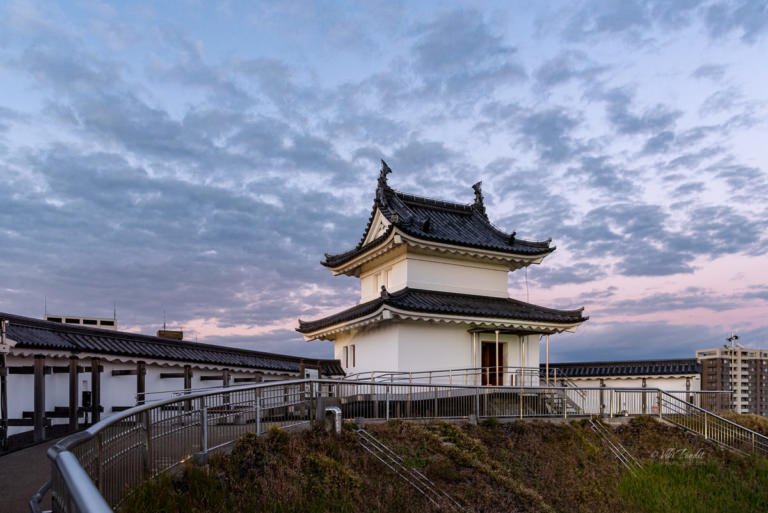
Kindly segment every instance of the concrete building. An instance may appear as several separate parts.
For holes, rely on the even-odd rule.
[[[698,350],[695,355],[701,366],[701,372],[702,390],[729,390],[733,392],[733,409],[740,413],[751,413],[759,415],[768,415],[768,349],[758,349],[746,348],[736,344],[731,347],[724,347]]]
[[[360,281],[360,299],[357,305],[321,319],[310,321],[299,320],[298,330],[308,340],[325,339],[334,341],[335,356],[349,373],[380,371],[419,371],[442,369],[483,368],[482,383],[487,384],[512,384],[515,374],[507,369],[527,369],[535,374],[535,381],[526,384],[538,384],[539,341],[549,340],[549,335],[574,330],[587,319],[580,310],[556,310],[508,298],[508,273],[540,262],[555,249],[549,241],[535,242],[518,238],[515,232],[506,233],[493,226],[487,215],[480,183],[474,185],[474,203],[462,204],[420,197],[395,191],[388,184],[389,167],[383,161],[373,205],[363,236],[353,250],[333,255],[327,254],[323,264],[336,275],[356,276]]]
[[[124,332],[75,323],[39,320],[0,312],[0,445],[5,446],[10,437],[19,436],[31,431],[30,441],[46,439],[50,434],[60,435],[124,410],[146,399],[167,398],[171,392],[218,386],[227,386],[255,382],[310,377],[332,377],[344,374],[339,361],[310,359]],[[180,332],[169,332],[169,336],[179,336]]]

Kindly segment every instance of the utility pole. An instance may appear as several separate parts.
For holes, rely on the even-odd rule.
[[[731,367],[730,370],[731,389],[732,393],[733,408],[737,413],[741,413],[740,399],[739,392],[740,370],[737,376],[735,361],[736,363],[735,347],[736,341],[740,338],[732,331],[730,336],[726,339],[730,344]],[[734,379],[735,381],[735,387],[734,384]]]

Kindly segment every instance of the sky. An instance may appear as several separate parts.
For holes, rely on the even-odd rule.
[[[768,346],[768,0],[625,0],[543,2],[342,2],[0,2],[0,311],[37,317],[50,312],[112,317],[114,305],[122,329],[154,334],[166,317],[169,327],[183,328],[188,339],[275,352],[322,357],[333,355],[330,342],[306,342],[294,331],[298,318],[313,319],[356,304],[360,294],[356,278],[335,277],[319,264],[324,254],[350,250],[361,237],[371,206],[382,157],[391,166],[390,185],[400,191],[471,204],[471,184],[482,179],[488,214],[497,227],[534,241],[552,238],[557,250],[538,265],[509,274],[509,296],[558,309],[583,307],[590,320],[573,333],[551,338],[552,361],[693,357],[695,349],[722,345],[733,330],[746,347]]]

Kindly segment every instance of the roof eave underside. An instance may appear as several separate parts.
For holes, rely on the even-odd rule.
[[[421,238],[401,231],[392,225],[386,232],[361,248],[337,255],[327,255],[326,260],[321,263],[335,274],[353,274],[362,265],[386,253],[395,247],[403,244],[407,246],[440,253],[462,255],[466,257],[499,262],[503,262],[513,269],[517,269],[528,265],[540,263],[546,256],[557,248],[551,247],[538,252],[524,253],[509,251],[501,251],[492,248],[453,244]],[[396,235],[400,237],[400,242],[395,240]]]
[[[317,338],[323,334],[348,330],[359,325],[387,319],[385,312],[400,318],[416,318],[481,325],[498,326],[507,325],[511,328],[524,329],[520,326],[536,326],[546,332],[570,331],[588,319],[582,315],[582,310],[555,310],[510,299],[490,298],[469,295],[411,289],[405,289],[385,298],[378,298],[315,321],[304,322],[300,320],[298,331],[308,339]],[[529,314],[517,312],[504,315],[499,313],[500,308],[528,310]],[[406,306],[397,302],[407,302],[411,298],[416,302],[421,301],[422,305],[416,308]],[[485,305],[487,310],[495,310],[493,314],[484,314],[480,311]],[[441,305],[437,308],[429,306],[429,302]],[[467,306],[467,301],[476,302]]]

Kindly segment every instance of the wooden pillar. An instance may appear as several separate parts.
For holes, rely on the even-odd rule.
[[[224,387],[228,387],[230,383],[230,370],[226,369],[222,371],[222,377],[223,385]]]
[[[499,371],[500,359],[501,359],[499,351],[499,330],[495,330],[495,340],[496,362],[495,377],[494,381],[494,385],[499,385]]]
[[[0,353],[0,448],[5,449],[7,448],[8,427],[7,388],[7,362],[5,353]],[[1,319],[0,322],[4,322]]]
[[[77,431],[79,423],[78,406],[78,387],[79,383],[78,364],[77,366],[78,360],[76,356],[72,355],[69,360],[69,431]]]
[[[137,405],[143,404],[145,403],[146,381],[146,363],[140,360],[137,364],[137,378],[136,387]]]
[[[186,391],[190,391],[192,387],[192,370],[190,365],[185,365],[183,372],[183,387]],[[192,401],[188,399],[185,403],[185,410],[192,410]]]
[[[98,358],[91,358],[91,420],[93,424],[100,420],[100,411],[101,407],[100,394],[100,362]]]
[[[548,334],[546,335],[545,350],[545,375],[546,385],[549,386],[549,349],[550,335]]]
[[[45,440],[45,357],[42,355],[34,355],[34,400],[33,423],[34,429],[33,436],[34,442],[39,442]]]

